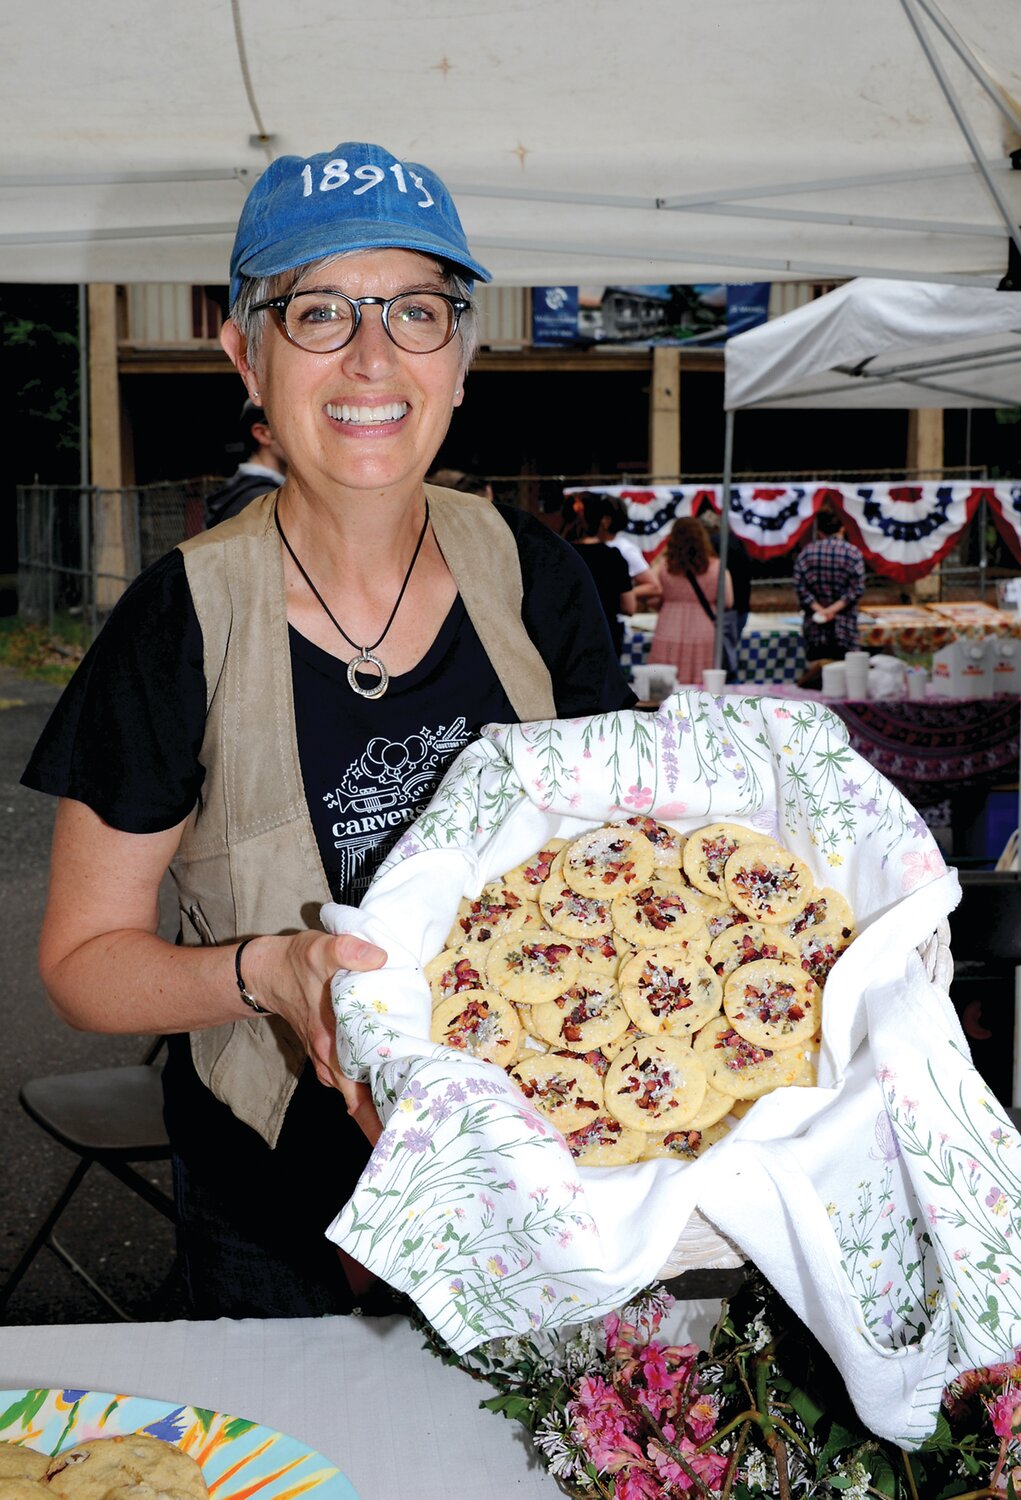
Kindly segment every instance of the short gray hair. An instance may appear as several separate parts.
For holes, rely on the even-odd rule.
[[[366,252],[352,249],[307,264],[289,271],[266,277],[242,277],[241,290],[230,312],[230,317],[245,340],[250,364],[258,355],[264,323],[262,314],[253,310],[258,304],[291,291],[309,276],[329,268],[337,261]],[[447,262],[438,261],[443,287],[449,295],[467,301],[469,305],[461,315],[457,335],[461,344],[463,369],[467,370],[474,359],[479,345],[478,309],[466,280]]]

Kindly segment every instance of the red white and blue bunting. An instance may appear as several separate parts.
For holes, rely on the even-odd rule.
[[[869,567],[875,572],[908,583],[930,572],[949,552],[972,519],[982,498],[1012,555],[1021,563],[1021,483],[1009,481],[992,484],[935,481],[911,484],[882,482],[854,484],[814,483],[734,484],[731,489],[729,525],[751,556],[765,561],[793,550],[810,527],[816,511],[826,502],[843,515],[849,537],[860,546]],[[650,561],[661,551],[673,522],[680,517],[697,515],[707,506],[720,513],[723,486],[675,484],[640,488],[629,486],[593,486],[594,491],[618,496],[624,501],[629,517],[628,531]],[[571,487],[564,494],[579,493],[582,487]]]

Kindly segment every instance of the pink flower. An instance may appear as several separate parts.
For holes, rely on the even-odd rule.
[[[567,1416],[581,1445],[597,1468],[610,1473],[617,1473],[634,1459],[642,1457],[641,1450],[634,1440],[635,1424],[616,1392],[600,1376],[584,1376],[578,1381],[576,1398],[567,1404]]]
[[[693,1440],[699,1444],[705,1442],[712,1434],[715,1428],[718,1416],[718,1409],[716,1400],[708,1396],[699,1396],[688,1409],[686,1416],[686,1426]]]
[[[651,1472],[633,1466],[623,1472],[617,1474],[614,1492],[614,1500],[662,1500],[663,1492],[659,1482]]]
[[[665,1391],[670,1389],[674,1380],[663,1356],[663,1346],[656,1343],[651,1343],[640,1351],[639,1362],[647,1388],[651,1391]]]
[[[626,795],[626,801],[638,809],[646,808],[652,803],[653,795],[650,789],[640,785],[633,785],[628,788]]]
[[[985,1402],[995,1434],[1002,1439],[1010,1439],[1021,1429],[1021,1387],[1011,1386],[1000,1396]]]
[[[941,855],[937,849],[931,849],[923,853],[916,851],[907,851],[901,857],[902,867],[901,890],[907,892],[922,884],[940,877],[946,872],[946,867]]]
[[[728,1462],[725,1456],[713,1453],[699,1454],[690,1439],[685,1436],[677,1438],[670,1427],[664,1427],[664,1433],[675,1447],[683,1454],[688,1465],[709,1488],[720,1489]],[[687,1492],[693,1489],[693,1483],[686,1471],[667,1453],[651,1441],[648,1446],[657,1474],[661,1480],[674,1486],[678,1491]]]

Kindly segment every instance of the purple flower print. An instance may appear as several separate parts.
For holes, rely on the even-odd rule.
[[[454,1278],[449,1284],[449,1290],[452,1295],[458,1295],[464,1292],[464,1282],[459,1278]]]
[[[445,1098],[440,1097],[433,1100],[429,1107],[429,1113],[435,1124],[440,1124],[448,1118],[452,1112],[451,1107]]]
[[[418,1104],[424,1103],[428,1097],[425,1088],[417,1081],[413,1081],[408,1085],[407,1092],[408,1097]]]
[[[445,1098],[452,1103],[461,1103],[465,1101],[466,1095],[464,1087],[460,1082],[454,1081],[448,1083],[445,1093]]]
[[[429,1149],[431,1142],[431,1134],[428,1130],[416,1129],[410,1129],[402,1138],[402,1142],[406,1150],[414,1154],[420,1154]]]
[[[508,1268],[503,1259],[500,1255],[494,1255],[486,1261],[486,1268],[494,1277],[502,1277],[508,1274]]]

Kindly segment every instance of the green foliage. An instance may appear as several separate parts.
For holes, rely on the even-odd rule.
[[[0,285],[0,338],[5,386],[16,415],[16,442],[10,445],[9,471],[17,482],[30,482],[37,476],[46,482],[76,482],[79,476],[79,358],[77,286]]]

